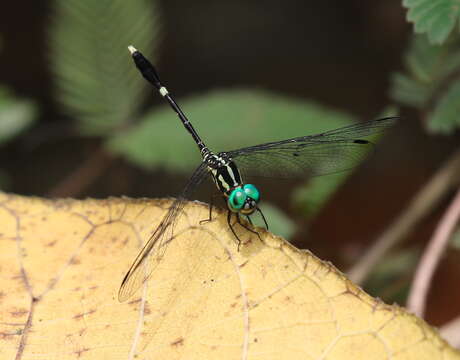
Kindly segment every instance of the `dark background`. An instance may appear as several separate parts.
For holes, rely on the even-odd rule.
[[[170,0],[159,2],[163,17],[163,28],[158,65],[168,77],[169,86],[178,98],[218,87],[248,86],[266,89],[299,98],[313,100],[320,104],[352,113],[363,120],[374,118],[392,101],[388,96],[391,73],[403,70],[403,59],[412,31],[399,0],[348,1],[332,0],[318,2],[297,0],[252,2],[235,0],[231,2]],[[426,134],[419,114],[402,108],[403,118],[378,147],[377,154],[356,171],[311,224],[309,235],[301,229],[293,240],[297,246],[308,248],[319,257],[333,261],[342,271],[358,260],[361,253],[399,214],[411,198],[450,154],[458,139]],[[98,139],[82,137],[76,134],[72,121],[61,114],[53,99],[53,85],[48,63],[47,38],[51,5],[49,1],[13,2],[2,4],[0,15],[1,54],[0,61],[0,82],[13,90],[16,95],[33,99],[40,105],[40,119],[34,126],[0,150],[1,167],[9,180],[7,190],[18,194],[46,196],[70,173],[93,154],[99,143]],[[121,159],[111,160],[101,175],[79,193],[70,195],[82,198],[126,195],[134,197],[155,197],[174,195],[187,178],[160,172],[147,172],[133,166]],[[430,322],[438,325],[459,314],[460,292],[452,287],[460,271],[458,252],[449,252],[437,274],[429,303],[427,317]],[[447,197],[412,233],[405,246],[423,245],[430,237],[449,200]],[[295,218],[300,228],[306,226],[290,204],[288,197],[278,196],[278,204]],[[271,192],[280,193],[277,184],[272,184]],[[279,119],[288,125],[288,119]]]

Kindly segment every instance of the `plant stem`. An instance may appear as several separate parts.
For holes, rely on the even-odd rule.
[[[454,347],[460,348],[460,317],[457,317],[441,327],[440,332],[441,336]]]
[[[424,317],[426,306],[426,301],[428,293],[434,273],[447,246],[457,223],[460,217],[460,188],[451,204],[443,216],[418,265],[415,276],[408,298],[407,306],[409,310],[413,312],[420,317]]]
[[[397,219],[381,235],[370,248],[362,257],[360,261],[348,271],[348,275],[351,280],[357,284],[363,283],[373,268],[384,256],[388,251],[405,238],[416,224],[431,211],[453,185],[458,183],[460,176],[460,149],[458,149],[445,163],[422,189],[418,192],[409,205]]]

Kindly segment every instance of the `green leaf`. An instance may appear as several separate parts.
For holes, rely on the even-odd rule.
[[[426,33],[431,43],[436,44],[442,44],[447,38],[453,29],[460,15],[460,6],[457,0],[403,0],[403,6],[409,9],[407,16],[407,20],[414,23],[415,31],[417,33]]]
[[[293,200],[296,205],[302,207],[304,215],[308,218],[313,218],[321,209],[339,187],[352,172],[348,171],[313,178],[309,180],[307,184],[296,189],[293,195]]]
[[[432,90],[428,85],[419,82],[402,73],[396,73],[392,75],[391,83],[392,81],[392,86],[390,90],[390,96],[395,100],[402,104],[415,107],[420,108],[425,104],[431,94]]]
[[[447,46],[433,46],[429,44],[425,36],[414,36],[412,40],[405,58],[405,64],[408,74],[396,73],[392,75],[392,85],[390,91],[391,96],[394,100],[406,105],[422,108],[427,103],[434,92],[438,83],[442,77],[446,76],[443,69],[445,69],[444,65],[445,55],[448,51]]]
[[[428,126],[429,130],[435,133],[452,134],[460,125],[460,80],[453,83],[444,95],[436,105],[433,112],[428,120]]]
[[[296,225],[282,210],[275,206],[269,203],[263,202],[260,205],[260,209],[262,210],[264,215],[268,222],[269,231],[275,234],[284,238],[289,239],[294,233],[296,229]],[[265,225],[262,218],[257,213],[250,217],[254,224],[265,229]]]
[[[406,65],[413,77],[419,81],[419,82],[427,84],[432,82],[441,76],[443,67],[443,63],[445,56],[447,56],[449,52],[449,46],[447,45],[442,46],[438,45],[433,45],[429,43],[426,36],[414,36],[410,45],[409,50],[405,58]]]
[[[155,1],[137,0],[126,1],[120,0],[67,0],[54,2],[55,7],[50,35],[50,60],[55,78],[56,96],[64,112],[78,120],[80,130],[85,134],[104,135],[132,120],[143,98],[145,82],[140,79],[137,71],[132,62],[127,46],[133,44],[149,56],[156,47],[159,30],[158,11]]]
[[[184,112],[185,112],[202,138],[211,149],[217,152],[293,137],[311,134],[345,125],[351,122],[351,116],[324,108],[306,101],[296,100],[262,91],[241,89],[228,91],[222,90],[205,95],[196,96],[179,101]],[[108,143],[109,149],[136,164],[148,168],[158,167],[189,172],[201,162],[200,155],[193,140],[169,106],[164,105],[147,114],[141,122],[130,130],[114,136]]]
[[[7,141],[12,139],[27,128],[31,126],[36,119],[37,112],[37,108],[35,104],[28,100],[16,99],[10,95],[8,93],[5,89],[0,89],[0,143],[4,143]]]
[[[459,39],[450,41],[442,45],[430,45],[424,36],[415,36],[406,57],[407,74],[398,73],[393,75],[392,86],[390,93],[393,99],[403,104],[416,107],[428,114],[427,119],[428,128],[431,132],[448,134],[453,132],[456,128],[460,127],[460,121],[457,116],[460,99],[459,86],[457,80],[460,69],[460,43]]]

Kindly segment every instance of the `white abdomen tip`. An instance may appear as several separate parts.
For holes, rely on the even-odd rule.
[[[129,44],[128,49],[130,52],[132,54],[138,50],[131,45],[130,46]]]
[[[168,94],[168,90],[164,87],[161,87],[159,90],[160,93],[163,97],[167,95]]]

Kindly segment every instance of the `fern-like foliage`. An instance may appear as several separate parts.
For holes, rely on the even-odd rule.
[[[426,33],[431,44],[441,44],[445,42],[457,23],[460,16],[460,5],[458,0],[403,0],[403,6],[409,9],[407,16],[407,20],[414,23],[415,33]]]
[[[460,128],[460,80],[455,80],[449,87],[442,97],[431,115],[429,125],[430,130],[436,131],[436,132],[448,134],[453,132],[453,130]]]
[[[137,111],[142,100],[145,82],[141,81],[127,50],[127,45],[134,44],[148,54],[152,54],[157,47],[160,26],[158,10],[155,1],[137,0],[126,1],[122,0],[56,0],[54,6],[50,36],[50,57],[51,69],[55,76],[55,97],[62,107],[62,111],[76,120],[80,131],[86,135],[108,135],[131,120]]]
[[[460,111],[460,59],[460,39],[453,39],[442,45],[431,45],[426,36],[414,36],[405,58],[406,72],[394,74],[391,92],[393,99],[403,104],[417,108],[426,115],[427,127],[432,133],[451,133],[460,126],[460,121],[458,115]]]

